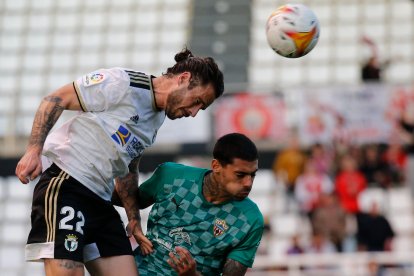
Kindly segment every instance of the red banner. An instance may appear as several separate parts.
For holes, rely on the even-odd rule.
[[[215,139],[225,134],[235,132],[242,133],[253,139],[266,140],[279,140],[286,137],[288,129],[286,122],[286,108],[283,100],[274,95],[262,95],[243,93],[222,98],[216,105],[214,114],[215,132]]]

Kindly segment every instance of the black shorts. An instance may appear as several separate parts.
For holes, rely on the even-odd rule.
[[[62,259],[67,259],[80,262],[86,262],[101,257],[125,255],[132,255],[132,250],[123,224],[119,214],[110,202],[104,200],[84,186],[53,163],[42,175],[34,190],[33,197],[31,219],[32,228],[29,235],[26,247],[26,261],[37,261],[45,258]]]

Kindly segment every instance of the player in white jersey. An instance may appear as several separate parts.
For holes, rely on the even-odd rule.
[[[223,75],[212,58],[195,57],[187,48],[175,56],[176,64],[158,77],[151,76],[125,68],[100,69],[88,74],[44,97],[36,113],[27,151],[16,166],[16,176],[25,184],[41,175],[34,191],[32,207],[32,227],[26,246],[26,261],[44,260],[46,275],[83,275],[85,265],[92,275],[138,275],[129,242],[120,219],[110,202],[112,193],[115,189],[126,210],[129,221],[128,228],[137,240],[143,241],[141,247],[147,253],[152,252],[152,244],[142,233],[136,195],[138,188],[138,164],[143,151],[154,143],[158,130],[166,116],[172,119],[197,115],[198,110],[206,108],[224,92]],[[63,110],[79,110],[79,114],[60,127],[50,132]],[[42,167],[42,154],[53,164],[48,167]]]

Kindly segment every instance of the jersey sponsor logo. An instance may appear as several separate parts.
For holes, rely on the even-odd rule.
[[[131,135],[130,131],[121,125],[115,133],[111,136],[119,145],[123,146],[127,143],[131,136]]]
[[[174,244],[176,245],[181,244],[184,242],[190,245],[191,245],[191,240],[189,234],[186,232],[182,230],[185,228],[181,227],[179,227],[171,230],[170,229],[169,236],[173,238],[174,238]]]
[[[225,220],[219,219],[218,218],[214,221],[213,232],[214,236],[217,237],[221,236],[223,234],[227,231],[229,227],[226,222]]]
[[[111,138],[118,144],[123,147],[125,147],[125,149],[131,159],[141,156],[145,148],[145,146],[140,142],[136,136],[133,136],[131,132],[125,127],[121,125],[115,133],[111,135]]]
[[[138,139],[138,138],[134,136],[131,142],[127,147],[126,150],[131,158],[135,158],[141,156],[145,148],[142,144]]]
[[[105,77],[103,73],[96,72],[96,73],[87,74],[83,79],[83,85],[86,87],[100,83],[104,80]]]
[[[68,234],[70,235],[66,235],[66,236],[64,244],[65,248],[70,252],[71,252],[75,251],[78,247],[78,240],[77,236],[73,234]]]

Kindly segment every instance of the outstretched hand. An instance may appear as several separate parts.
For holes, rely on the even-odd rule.
[[[176,255],[172,252],[169,253],[169,257],[170,257],[167,261],[170,266],[177,272],[179,276],[194,276],[201,275],[197,272],[196,267],[196,262],[189,251],[187,249],[180,247],[176,246],[178,247],[175,247]]]
[[[126,228],[128,237],[129,237],[133,236],[138,244],[139,244],[142,255],[147,255],[153,252],[153,246],[150,240],[144,235],[139,221],[134,219],[130,220]]]

